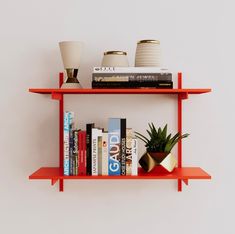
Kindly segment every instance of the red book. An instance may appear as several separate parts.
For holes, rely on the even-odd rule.
[[[79,175],[85,175],[86,173],[86,131],[79,131],[78,135],[79,143],[79,158],[78,169]]]

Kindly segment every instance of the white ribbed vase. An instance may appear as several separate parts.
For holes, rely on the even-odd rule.
[[[135,60],[135,66],[138,67],[160,67],[161,65],[161,56],[160,45],[160,41],[156,40],[142,40],[137,43],[137,44]]]

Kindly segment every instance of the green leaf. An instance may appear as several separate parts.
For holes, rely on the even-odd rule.
[[[166,124],[162,132],[162,136],[165,140],[166,139],[167,131],[167,124]]]
[[[143,135],[137,132],[134,133],[138,135],[135,136],[137,137],[143,141],[147,143],[148,141],[149,143],[149,139]]]

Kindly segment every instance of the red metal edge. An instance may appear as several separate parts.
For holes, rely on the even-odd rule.
[[[64,171],[63,170],[63,166],[64,168],[63,162],[64,146],[63,142],[64,134],[63,130],[64,120],[64,99],[63,94],[61,94],[61,98],[59,100],[59,164],[60,170]],[[64,81],[64,73],[59,73],[59,87],[61,87]],[[63,192],[64,190],[64,184],[63,180],[60,179],[59,184],[59,191]]]
[[[148,173],[145,172],[142,168],[138,168],[138,176],[91,176],[85,175],[71,176],[67,176],[63,175],[63,171],[58,167],[42,167],[29,176],[29,179],[34,180],[46,180],[48,179],[59,180],[82,179],[91,180],[95,179],[104,180],[102,179],[109,180],[127,180],[132,179],[130,180],[148,179],[146,180],[153,179],[178,179],[182,180],[199,179],[211,179],[211,176],[209,174],[199,167],[189,167],[175,168],[175,169],[172,173],[160,172],[157,169],[152,172]]]
[[[211,92],[211,89],[146,89],[96,89],[48,89],[50,88],[44,89],[39,89],[31,88],[30,87],[29,92],[43,94],[61,93],[66,94],[178,94],[180,93],[186,98],[188,94],[201,94]]]
[[[182,94],[179,94],[178,97],[178,131],[180,134],[181,136],[182,132]],[[181,168],[182,168],[182,142],[183,141],[179,140],[178,145],[178,167]],[[182,74],[180,71],[178,74],[178,89],[182,89]],[[178,191],[182,191],[182,180],[179,179],[178,182]]]

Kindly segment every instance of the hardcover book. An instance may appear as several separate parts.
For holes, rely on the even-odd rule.
[[[108,144],[109,164],[109,175],[120,175],[121,173],[121,167],[120,160],[121,162],[121,157],[120,153],[121,153],[120,149],[121,137],[120,133],[121,127],[121,122],[119,118],[109,118],[108,129]]]
[[[73,133],[73,153],[72,166],[73,168],[72,173],[73,171],[72,175],[76,175],[74,176],[78,175],[78,152],[79,154],[78,149],[78,138],[79,130],[74,130]]]
[[[79,170],[79,175],[85,175],[86,173],[86,131],[79,131],[78,135],[79,141],[79,168],[78,172]]]
[[[132,130],[131,128],[127,128],[126,131],[126,175],[132,175],[132,133],[133,135]]]
[[[140,82],[149,81],[147,82],[154,81],[172,81],[172,73],[122,73],[99,73],[97,74],[93,73],[92,76],[92,81],[99,82]]]
[[[71,123],[69,133],[69,163],[70,175],[73,175],[74,171],[74,164],[73,149],[74,140],[73,137],[73,127]]]
[[[91,154],[92,156],[91,145],[92,129],[93,127],[94,129],[95,125],[94,123],[88,123],[90,124],[86,124],[86,161],[87,175],[92,175],[91,166]]]
[[[102,139],[102,175],[108,175],[108,132],[103,132]]]
[[[92,176],[97,176],[98,174],[98,137],[102,137],[102,131],[101,129],[93,128],[92,129],[92,136],[91,140],[92,140],[91,142],[92,156],[91,166],[92,170]]]
[[[126,119],[121,119],[121,145],[120,149],[121,161],[120,159],[121,163],[121,175],[126,175]]]
[[[114,81],[110,82],[97,82],[93,81],[92,84],[92,88],[130,88],[153,88],[168,89],[172,89],[173,87],[173,82],[171,81],[154,81],[132,82],[118,82]]]
[[[70,162],[69,158],[70,154],[70,132],[73,125],[74,119],[74,112],[64,112],[64,175],[70,175]]]
[[[102,175],[103,168],[102,159],[102,139],[103,133],[102,136],[98,136],[98,175]]]
[[[168,72],[169,74],[169,70],[165,68],[155,67],[94,67],[93,69],[93,73],[164,73]]]
[[[132,174],[133,176],[137,176],[138,174],[138,145],[137,138],[132,138]]]

